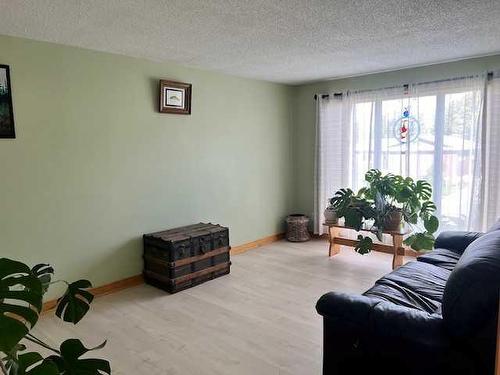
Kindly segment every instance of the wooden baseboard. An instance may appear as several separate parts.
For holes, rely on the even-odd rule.
[[[268,244],[278,241],[284,238],[286,234],[282,233],[271,235],[242,245],[236,246],[231,248],[231,255],[235,255],[240,254],[252,249]]]
[[[91,289],[92,294],[97,297],[113,293],[135,286],[145,283],[142,274],[123,279],[115,282]],[[236,255],[261,246],[275,242],[284,238],[284,233],[280,233],[274,235],[268,236],[255,241],[231,248],[230,255]],[[42,312],[44,313],[53,309],[57,306],[57,300],[50,300],[43,304]]]
[[[142,274],[124,279],[108,284],[94,288],[90,290],[93,295],[97,297],[113,293],[129,288],[139,285],[143,284],[144,280]],[[57,300],[51,300],[44,303],[42,310],[43,313],[49,311],[53,309],[57,306]]]

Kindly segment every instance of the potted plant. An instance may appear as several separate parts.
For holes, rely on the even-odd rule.
[[[338,221],[337,212],[334,206],[330,202],[328,206],[325,208],[324,213],[325,223],[328,224],[337,224]]]
[[[57,348],[53,347],[31,333],[38,320],[42,310],[42,300],[50,285],[59,282],[67,285],[66,293],[57,301],[56,316],[66,322],[77,324],[88,312],[93,296],[88,290],[92,284],[87,280],[81,280],[71,283],[62,280],[52,281],[54,272],[53,268],[46,264],[39,264],[32,268],[23,263],[1,257],[0,262],[0,374],[7,375],[68,375],[73,374],[102,375],[111,373],[110,365],[108,361],[102,359],[80,358],[88,352],[103,348],[106,342],[94,348],[87,349],[79,339],[67,339]],[[26,342],[42,347],[53,354],[44,358],[40,353],[33,351],[27,351]]]
[[[365,179],[368,184],[355,193],[349,188],[341,189],[335,193],[334,197],[330,199],[330,203],[335,209],[339,218],[343,217],[345,225],[359,231],[363,228],[370,230],[381,240],[384,231],[398,231],[404,223],[411,227],[413,232],[409,237],[405,239],[404,243],[416,251],[431,250],[434,244],[434,234],[439,226],[439,220],[434,214],[436,207],[431,199],[432,189],[431,184],[424,180],[415,181],[409,177],[405,178],[391,173],[383,175],[380,170],[372,169],[365,174]],[[358,234],[359,242],[355,248],[357,252],[364,254],[370,251],[373,246],[372,238]]]

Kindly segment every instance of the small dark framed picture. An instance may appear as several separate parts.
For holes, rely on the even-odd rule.
[[[5,65],[0,65],[0,138],[15,138],[14,117],[13,111],[12,96],[10,80],[10,73],[9,66]]]
[[[183,114],[191,114],[191,97],[192,85],[188,83],[177,82],[166,80],[160,80],[160,112],[164,113]]]

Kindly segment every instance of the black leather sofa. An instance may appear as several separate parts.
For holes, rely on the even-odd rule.
[[[466,232],[443,232],[438,237],[433,251],[421,256],[388,274],[376,282],[374,286],[361,295],[332,292],[324,295],[318,301],[316,309],[323,316],[324,338],[323,375],[383,374],[466,375],[485,375],[494,374],[500,281],[500,221],[486,233]]]

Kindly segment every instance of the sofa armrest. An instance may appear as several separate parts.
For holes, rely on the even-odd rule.
[[[322,296],[318,301],[316,307],[318,313],[324,317],[351,323],[363,325],[367,324],[370,314],[377,302],[366,296],[335,292],[331,292]]]
[[[353,326],[369,335],[375,335],[379,337],[394,338],[406,338],[414,341],[429,340],[433,341],[439,337],[445,337],[442,315],[436,314],[431,314],[418,310],[398,305],[388,302],[381,302],[362,295],[331,292],[322,296],[317,303],[316,308],[319,314],[326,318],[341,322],[345,324]]]
[[[372,335],[380,339],[381,341],[394,343],[395,347],[402,346],[413,347],[421,350],[426,347],[429,352],[439,349],[449,348],[450,341],[444,327],[442,315],[438,314],[432,314],[411,308],[400,306],[387,302],[381,302],[374,307],[371,318],[371,325]]]
[[[435,242],[434,247],[439,248],[450,250],[458,254],[462,254],[469,245],[471,243],[482,235],[483,233],[479,232],[459,231],[445,231],[440,233]]]
[[[362,369],[364,362],[364,349],[359,345],[361,337],[364,337],[369,328],[370,316],[377,302],[366,296],[334,292],[330,292],[322,296],[318,301],[316,307],[319,314],[323,316],[323,374],[357,374],[363,373]]]

